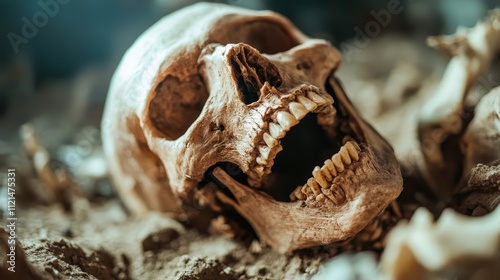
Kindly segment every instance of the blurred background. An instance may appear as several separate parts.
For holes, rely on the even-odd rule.
[[[101,103],[105,97],[107,84],[115,67],[126,50],[141,33],[160,18],[178,9],[199,1],[185,0],[111,0],[107,1],[93,0],[42,0],[38,1],[18,0],[0,0],[0,33],[2,37],[0,44],[0,112],[2,128],[14,123],[5,122],[5,118],[14,110],[23,115],[20,121],[27,121],[48,102],[57,102],[42,98],[48,91],[61,90],[66,95],[74,94],[85,95],[85,102]],[[400,13],[391,15],[391,20],[377,33],[397,33],[412,37],[423,42],[426,36],[453,32],[458,25],[471,26],[490,9],[498,5],[500,0],[397,0],[377,1],[373,0],[343,1],[316,0],[298,1],[257,0],[217,0],[216,2],[256,9],[270,9],[285,15],[309,36],[328,39],[338,47],[343,42],[356,36],[356,27],[362,30],[368,22],[374,20],[373,14],[385,9],[392,4],[399,4]],[[15,103],[35,98],[39,101],[31,107],[15,107]],[[23,35],[23,30],[27,20],[38,30],[24,30],[29,32]],[[64,103],[63,109],[73,108]],[[0,129],[3,139],[6,134]],[[82,113],[80,109],[73,113]]]
[[[77,166],[95,150],[89,147],[99,146],[99,123],[110,79],[123,54],[140,34],[160,18],[178,9],[199,1],[185,0],[28,0],[0,0],[0,105],[0,155],[8,154],[19,145],[18,127],[23,123],[32,122],[43,142],[56,158],[67,165]],[[309,36],[328,39],[344,53],[344,64],[347,69],[349,65],[376,56],[380,61],[370,62],[375,68],[384,66],[388,68],[375,75],[387,76],[397,60],[411,56],[420,64],[428,64],[421,72],[442,71],[446,57],[439,56],[425,46],[426,36],[453,33],[459,25],[471,27],[491,9],[500,5],[500,0],[369,0],[347,1],[315,0],[302,1],[254,0],[219,0],[211,1],[258,10],[265,9],[273,10],[284,15]],[[422,48],[422,53],[433,53],[428,55],[405,51],[405,46]]]

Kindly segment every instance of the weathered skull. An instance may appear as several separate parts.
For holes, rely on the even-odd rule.
[[[197,4],[166,17],[145,32],[126,54],[116,72],[111,85],[103,123],[104,146],[115,185],[126,204],[136,212],[151,210],[181,212],[179,202],[190,203],[193,197],[201,198],[215,209],[222,205],[231,205],[251,224],[262,239],[280,252],[343,240],[359,232],[402,191],[402,181],[398,165],[391,147],[359,116],[332,74],[339,64],[339,53],[328,42],[307,38],[282,16],[269,12],[257,12],[215,4]]]

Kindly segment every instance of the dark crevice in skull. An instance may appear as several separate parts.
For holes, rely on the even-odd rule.
[[[322,128],[317,122],[317,114],[308,114],[300,123],[292,128],[281,141],[283,149],[276,157],[275,162],[271,170],[272,172],[264,182],[262,189],[278,201],[289,201],[289,195],[297,186],[305,184],[315,166],[321,166],[325,160],[329,158],[340,149],[340,145],[333,145]]]
[[[212,171],[217,167],[221,168],[227,173],[234,179],[240,183],[245,184],[247,180],[247,176],[241,169],[237,164],[229,162],[219,162],[209,168],[205,173],[204,179],[199,183],[199,186],[202,187],[206,186],[210,182],[215,183],[219,191],[221,191],[227,196],[235,200],[236,200],[233,195],[226,186],[219,181],[216,177],[212,175]]]
[[[361,131],[357,124],[349,115],[347,111],[342,104],[338,101],[337,94],[333,88],[328,81],[325,84],[326,92],[332,96],[336,101],[333,105],[336,111],[336,118],[335,125],[337,132],[344,135],[348,135],[358,142],[363,142],[363,138],[362,135],[357,135],[354,131]],[[343,136],[339,137],[335,137],[337,141],[341,142]],[[335,78],[334,78],[339,85],[341,83]],[[354,130],[352,126],[356,126]]]
[[[237,81],[240,99],[247,105],[259,100],[260,94],[260,90],[266,82],[271,86],[277,87],[281,84],[282,80],[277,67],[251,47],[243,44],[239,44],[238,53],[233,53],[230,60],[233,74]]]

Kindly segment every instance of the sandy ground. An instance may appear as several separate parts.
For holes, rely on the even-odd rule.
[[[158,213],[151,213],[141,217],[128,217],[122,206],[114,199],[91,202],[82,198],[74,200],[72,212],[65,212],[60,205],[33,205],[28,208],[18,208],[17,213],[18,219],[16,231],[18,239],[17,245],[21,244],[31,271],[21,266],[22,258],[20,251],[17,257],[17,268],[15,273],[7,272],[4,259],[0,268],[0,279],[199,279],[308,279],[317,272],[321,261],[325,259],[325,255],[308,256],[303,253],[284,255],[277,254],[267,247],[261,247],[257,241],[238,241],[219,235],[205,235],[193,229],[189,229],[165,215]],[[6,233],[1,238],[1,250],[5,250]],[[7,222],[3,219],[2,228]],[[7,255],[2,253],[0,259]]]

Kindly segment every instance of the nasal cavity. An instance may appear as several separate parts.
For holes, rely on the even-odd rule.
[[[240,99],[247,105],[258,101],[260,97],[260,90],[266,82],[272,87],[277,87],[281,85],[282,81],[280,74],[276,66],[255,49],[248,45],[244,44],[237,44],[227,53],[232,67],[232,74],[237,82]]]

